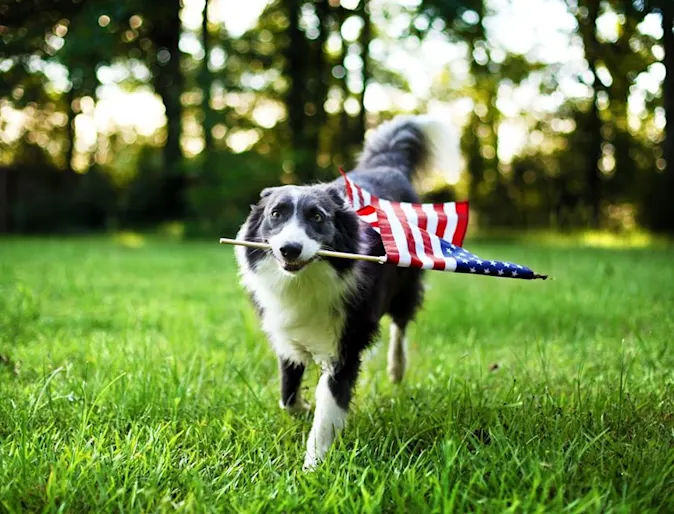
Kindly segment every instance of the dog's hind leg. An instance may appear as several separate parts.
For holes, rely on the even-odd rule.
[[[299,413],[308,411],[310,408],[309,404],[302,399],[301,394],[301,383],[305,368],[304,364],[296,364],[279,356],[279,365],[281,380],[281,392],[280,407],[291,413]]]
[[[391,382],[398,383],[402,380],[406,368],[407,360],[407,354],[405,332],[405,326],[400,326],[393,320],[390,326],[390,335],[388,347],[387,362],[387,371]]]
[[[423,299],[423,285],[421,281],[422,274],[420,270],[412,269],[399,270],[402,280],[401,288],[393,298],[388,312],[392,318],[388,350],[387,369],[390,380],[394,383],[399,383],[403,378],[407,365],[407,351],[406,330],[409,324],[413,319]]]

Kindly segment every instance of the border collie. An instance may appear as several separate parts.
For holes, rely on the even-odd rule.
[[[264,330],[278,356],[281,387],[280,406],[290,412],[306,411],[310,407],[301,397],[300,387],[305,368],[313,361],[322,367],[322,373],[316,391],[314,420],[307,442],[304,469],[313,469],[325,456],[335,436],[343,429],[361,363],[361,353],[377,338],[380,319],[387,313],[392,320],[388,352],[388,373],[393,383],[402,380],[406,365],[405,331],[422,302],[422,274],[420,270],[345,259],[320,258],[315,254],[322,249],[384,256],[385,251],[377,233],[360,221],[345,196],[343,178],[330,183],[300,186],[286,186],[264,189],[237,235],[242,240],[269,242],[271,250],[236,247],[236,254],[243,285],[253,299]],[[366,143],[355,170],[348,177],[377,197],[394,201],[419,202],[410,180],[416,172],[430,164],[457,166],[458,140],[450,128],[425,116],[396,117],[378,127]]]

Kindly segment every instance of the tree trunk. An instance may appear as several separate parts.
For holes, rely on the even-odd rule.
[[[598,228],[600,223],[602,194],[601,189],[601,172],[598,165],[602,155],[602,138],[601,131],[602,125],[598,105],[598,96],[600,91],[604,89],[597,75],[597,65],[599,54],[599,44],[596,34],[596,23],[599,13],[600,2],[593,0],[586,1],[588,14],[586,19],[577,18],[585,48],[585,53],[589,68],[594,76],[592,102],[588,122],[588,131],[590,135],[589,148],[589,157],[586,170],[587,200],[590,210],[590,223],[592,227]]]
[[[363,89],[359,97],[360,110],[358,118],[358,131],[356,137],[356,142],[361,144],[364,139],[367,126],[365,103],[365,96],[368,82],[370,78],[369,55],[369,47],[372,37],[372,28],[368,0],[361,0],[361,16],[364,24],[361,34],[361,39],[360,43],[362,50],[362,73]]]
[[[289,126],[291,135],[291,143],[296,176],[301,180],[310,175],[307,156],[307,149],[305,145],[305,124],[306,118],[304,100],[305,77],[304,72],[307,59],[304,35],[299,27],[300,7],[300,0],[286,0],[289,25],[288,30],[289,41],[286,50],[286,58],[287,74],[290,81],[290,85],[286,99]]]
[[[327,0],[315,0],[316,13],[319,19],[319,34],[314,45],[314,76],[315,84],[312,102],[315,106],[315,114],[310,121],[309,136],[306,142],[312,161],[312,175],[320,152],[321,132],[327,121],[325,108],[329,87],[330,68],[326,58],[325,49],[329,30],[330,7]],[[313,175],[311,179],[321,178]]]
[[[346,161],[348,160],[348,149],[353,143],[354,138],[351,125],[350,118],[345,108],[345,101],[349,98],[350,94],[347,82],[348,72],[345,63],[346,58],[348,54],[348,50],[346,41],[342,40],[342,47],[339,58],[339,62],[344,70],[344,76],[338,80],[342,95],[342,104],[339,116],[339,123],[338,142],[339,152],[343,158],[346,167],[350,167]],[[339,11],[339,22],[340,30],[347,17],[346,10],[342,8]]]
[[[75,141],[76,137],[75,124],[75,114],[73,108],[73,103],[76,97],[75,90],[75,85],[71,80],[71,88],[66,94],[66,114],[67,118],[66,129],[67,146],[65,158],[65,167],[66,171],[71,172],[73,171],[72,163],[75,149]]]
[[[0,166],[0,234],[9,232],[9,213],[10,209],[9,188],[10,171],[7,167],[1,168]]]
[[[153,82],[155,90],[161,98],[165,108],[167,121],[167,138],[163,150],[163,163],[165,174],[163,197],[164,208],[163,217],[170,219],[181,219],[184,214],[184,191],[186,183],[182,168],[183,155],[181,147],[182,123],[182,112],[181,97],[184,87],[184,80],[180,66],[179,40],[181,31],[180,0],[168,0],[160,4],[156,4],[155,9],[150,15],[153,25],[151,34],[158,50],[155,64],[153,68],[154,73]]]
[[[480,127],[484,122],[477,113],[477,109],[475,108],[465,129],[462,139],[462,145],[467,161],[466,170],[469,176],[469,198],[473,207],[478,211],[486,226],[491,224],[489,210],[489,192],[485,184],[485,173],[490,166],[488,160],[483,156],[482,148],[485,143],[480,136]],[[495,94],[490,80],[491,76],[486,63],[480,63],[473,57],[477,42],[486,39],[484,24],[484,13],[481,9],[478,13],[479,21],[476,25],[476,31],[467,38],[468,48],[468,54],[470,58],[470,74],[475,79],[478,90],[487,96],[482,98],[482,104],[487,105]],[[499,169],[497,163],[494,169]]]
[[[667,185],[668,183],[670,193],[674,191],[674,34],[672,31],[674,24],[674,6],[670,0],[661,0],[662,12],[663,46],[665,51],[665,55],[663,61],[666,71],[666,75],[662,86],[663,102],[666,117],[665,136],[663,143],[663,153],[666,163]],[[674,217],[674,213],[671,213],[669,218],[670,230],[674,231],[674,222],[671,221]]]
[[[202,106],[204,139],[204,150],[206,153],[206,161],[208,161],[210,152],[213,150],[213,138],[212,131],[215,123],[213,110],[211,106],[211,97],[212,75],[209,69],[209,60],[211,53],[211,40],[208,25],[209,0],[205,0],[202,22],[202,44],[204,51],[204,60],[200,72],[200,84],[202,92]]]

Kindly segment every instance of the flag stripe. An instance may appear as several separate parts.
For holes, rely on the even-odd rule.
[[[436,236],[436,232],[438,224],[438,216],[436,211],[431,204],[422,204],[422,210],[426,213],[428,222],[428,229],[427,233],[431,246],[433,256],[442,256],[443,253],[439,238]],[[438,260],[434,269],[443,270],[447,267],[445,258]]]
[[[437,234],[439,237],[448,241],[452,241],[455,232],[458,224],[458,217],[455,204],[453,203],[443,203],[443,209],[446,214],[447,218],[447,222],[444,233],[439,233]]]
[[[410,225],[416,246],[417,253],[424,264],[424,268],[431,269],[444,269],[444,259],[438,259],[431,243],[430,235],[426,229],[428,217],[421,205],[404,203],[400,203]]]
[[[447,216],[444,204],[433,204],[432,206],[436,213],[438,220],[438,224],[434,233],[439,236],[437,237],[443,238],[446,230],[447,224]]]
[[[489,274],[492,270],[483,264],[475,264],[481,261],[459,247],[465,236],[468,220],[468,202],[436,204],[421,204],[402,202],[396,202],[377,198],[344,175],[347,196],[362,222],[366,223],[380,234],[387,256],[387,262],[404,267]],[[473,264],[482,267],[471,272]],[[500,270],[494,269],[493,273],[497,275]]]
[[[423,268],[423,264],[417,253],[414,237],[410,225],[405,218],[405,214],[399,203],[390,202],[390,207],[395,215],[397,220],[405,220],[406,222],[400,224],[403,233],[406,241],[406,243],[410,257],[410,263],[411,267]]]
[[[399,250],[391,228],[387,213],[380,208],[380,202],[378,198],[373,196],[372,199],[372,204],[375,208],[378,216],[379,226],[383,245],[387,255],[387,261],[397,265],[401,262],[401,258]]]
[[[353,199],[352,182],[345,177],[346,190],[347,196],[349,200],[352,205],[354,204]],[[357,207],[356,210],[358,210]],[[343,175],[343,170],[342,173]]]
[[[417,224],[419,228],[423,231],[427,231],[428,220],[427,215],[423,208],[423,204],[405,204],[411,206],[414,210],[417,216]]]
[[[357,211],[357,213],[361,221],[365,222],[377,231],[379,231],[379,224],[378,217],[376,209],[372,206],[367,206]]]
[[[458,217],[458,221],[456,230],[452,239],[452,243],[457,246],[462,246],[465,236],[467,229],[469,218],[469,207],[467,202],[456,202],[456,210]]]
[[[427,229],[428,233],[433,234],[437,234],[438,222],[438,216],[436,211],[431,204],[422,204],[421,208],[425,212],[427,221]]]
[[[361,207],[362,207],[366,205],[364,201],[362,189],[360,187],[356,186],[357,189],[358,199],[360,206]]]
[[[422,236],[424,251],[429,256],[433,255],[433,251],[429,235],[427,231],[428,221],[428,215],[424,209],[422,204],[410,204],[412,208],[416,214],[417,218],[417,224]]]
[[[419,225],[418,210],[411,204],[401,202],[400,206],[408,222],[414,242],[416,254],[422,263],[423,269],[433,269],[435,266],[435,260],[428,236],[427,232],[421,229]]]
[[[384,200],[379,200],[379,206],[386,216],[393,240],[399,254],[399,264],[406,267],[413,265],[420,267],[421,263],[416,256],[412,256],[413,247],[410,243],[411,236],[409,232],[409,227],[406,231],[404,225],[398,217],[394,208],[391,202]]]

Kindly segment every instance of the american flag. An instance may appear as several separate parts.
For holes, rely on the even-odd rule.
[[[368,224],[381,235],[387,257],[387,261],[402,267],[429,269],[507,278],[531,279],[548,278],[524,266],[508,262],[482,259],[462,248],[469,218],[467,202],[451,202],[440,204],[426,204],[395,202],[378,198],[356,184],[342,172],[345,182],[347,197],[362,221]]]

